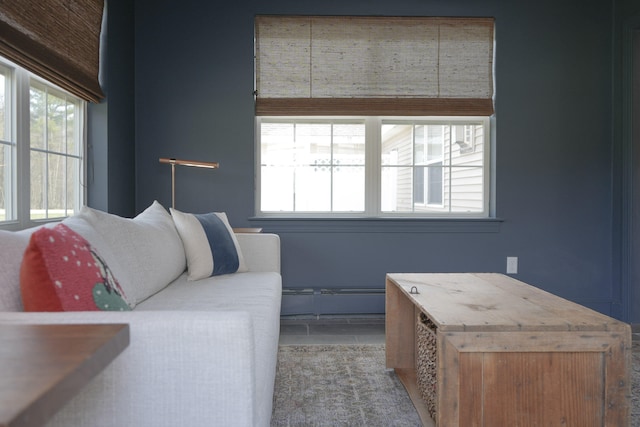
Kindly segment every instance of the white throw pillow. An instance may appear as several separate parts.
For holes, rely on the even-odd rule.
[[[186,269],[186,258],[182,243],[170,214],[155,200],[152,205],[133,219],[125,218],[86,207],[78,214],[95,228],[115,255],[121,271],[116,271],[112,268],[131,304],[135,305],[161,290],[181,274]],[[110,260],[105,257],[105,261],[111,266]]]
[[[94,227],[87,219],[87,215],[82,216],[82,212],[91,209],[86,207],[81,210],[80,214],[69,217],[63,220],[62,223],[83,237],[100,256],[108,267],[115,278],[120,282],[120,276],[126,276],[126,269],[121,264],[117,248],[114,250],[111,246]],[[129,298],[124,293],[123,298],[131,308],[135,308],[135,302]]]
[[[20,287],[20,268],[24,252],[29,242],[31,234],[0,230],[0,311],[23,311]]]
[[[183,243],[187,259],[188,280],[197,280],[217,275],[248,271],[238,242],[225,213],[215,212],[204,214],[189,214],[170,208],[171,215]]]

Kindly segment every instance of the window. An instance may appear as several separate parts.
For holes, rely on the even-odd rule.
[[[386,118],[370,117],[348,118],[299,117],[294,119],[278,117],[258,117],[259,157],[259,174],[258,210],[261,215],[338,216],[463,216],[484,217],[488,216],[488,149],[489,123],[486,117],[422,118]]]
[[[415,164],[419,166],[414,168],[414,183],[413,187],[414,195],[413,205],[421,205],[425,204],[436,205],[442,205],[443,183],[443,173],[442,164],[444,140],[442,130],[442,126],[427,126],[421,125],[411,129],[415,133],[414,152],[414,158]],[[394,125],[388,125],[393,129]]]
[[[256,194],[258,216],[360,216],[487,217],[489,213],[490,158],[489,153],[489,117],[493,115],[493,66],[494,18],[484,17],[278,16],[256,16],[255,25],[255,97],[258,187]]]
[[[262,211],[284,212],[364,212],[365,152],[365,130],[363,121],[324,121],[304,120],[282,121],[261,121],[261,153]]]
[[[84,168],[84,120],[85,102],[52,85],[7,61],[0,59],[0,149],[0,224],[7,226],[17,223],[19,227],[26,227],[35,221],[62,218],[76,213],[84,202],[83,174]]]

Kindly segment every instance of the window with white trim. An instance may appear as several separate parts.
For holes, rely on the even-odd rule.
[[[259,157],[257,207],[260,215],[329,216],[455,216],[487,217],[488,213],[489,120],[485,117],[459,117],[385,118],[372,116],[347,118],[299,117],[295,118],[261,117],[257,118],[257,132],[259,140]]]
[[[42,220],[59,219],[76,213],[85,202],[85,192],[83,185],[85,140],[84,131],[86,102],[51,84],[8,61],[0,58],[0,226],[22,228]]]
[[[490,158],[489,153],[489,118],[493,113],[493,68],[494,18],[323,16],[257,16],[255,22],[255,97],[258,185],[256,195],[257,214],[265,216],[462,216],[487,217],[489,213]]]

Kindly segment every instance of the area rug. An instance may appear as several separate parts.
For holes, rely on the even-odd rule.
[[[312,345],[308,346],[279,346],[273,413],[271,427],[322,426],[421,426],[419,417],[401,382],[393,372],[385,369],[385,356],[384,345]],[[631,427],[640,427],[640,343],[633,341],[631,387],[632,391],[631,408]]]
[[[277,366],[273,413],[271,427],[318,426],[396,426],[400,427],[421,426],[419,417],[405,389],[393,371],[385,369],[385,356],[384,345],[312,345],[308,346],[280,346]]]

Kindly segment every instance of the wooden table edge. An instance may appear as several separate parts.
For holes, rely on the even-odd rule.
[[[43,425],[54,415],[85,386],[100,373],[121,353],[127,348],[130,342],[130,329],[128,324],[122,323],[98,323],[94,324],[13,324],[9,326],[95,326],[116,329],[114,335],[101,344],[95,351],[79,364],[68,374],[37,398],[29,405],[16,414],[16,416],[6,422],[0,420],[0,427],[26,427]]]

